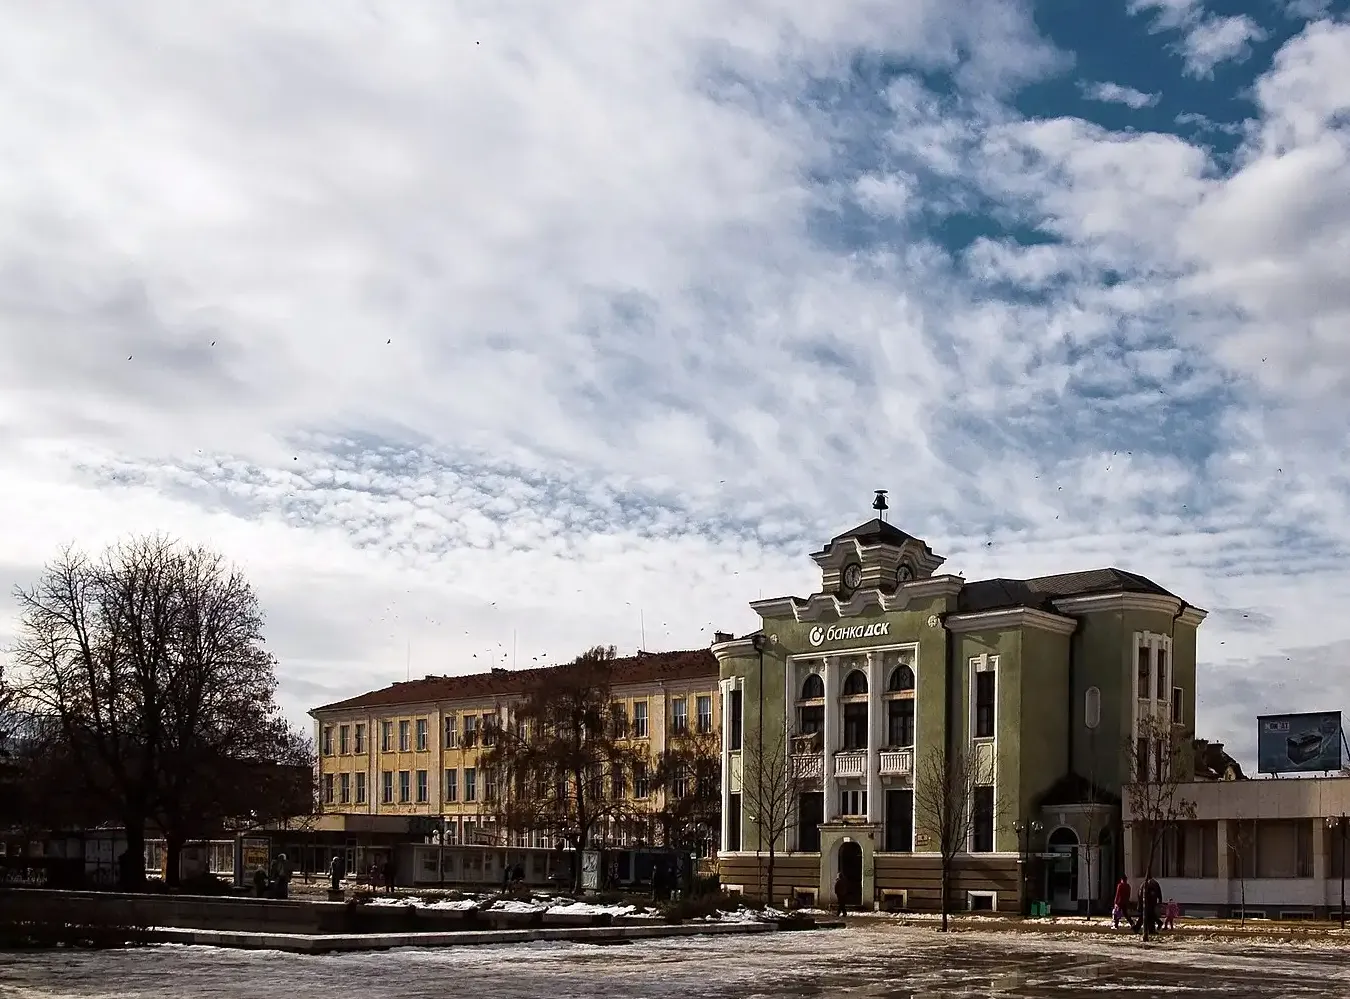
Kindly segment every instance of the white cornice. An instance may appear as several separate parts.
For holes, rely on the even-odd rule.
[[[720,664],[725,660],[749,657],[757,655],[757,651],[752,640],[747,638],[712,644],[711,651]]]
[[[945,622],[948,632],[963,633],[986,630],[1008,630],[1028,628],[1066,635],[1071,634],[1078,625],[1075,619],[1025,607],[1017,607],[997,610],[950,615]]]
[[[879,608],[885,612],[905,610],[912,601],[941,596],[954,596],[959,594],[964,583],[959,577],[944,575],[914,580],[900,585],[894,593],[886,593],[878,589],[859,590],[845,601],[830,593],[818,593],[806,598],[789,596],[751,602],[750,606],[764,619],[785,617],[790,613],[798,623],[818,621],[827,617],[847,618],[857,616],[872,608]]]
[[[1126,592],[1069,597],[1054,601],[1056,609],[1068,614],[1080,614],[1097,612],[1128,611],[1154,612],[1180,616],[1178,620],[1193,627],[1202,622],[1207,615],[1206,611],[1189,605],[1179,598],[1165,595]]]

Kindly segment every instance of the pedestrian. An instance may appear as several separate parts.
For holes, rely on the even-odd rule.
[[[842,872],[838,872],[834,881],[834,892],[835,896],[837,913],[841,918],[847,916],[845,895],[846,885]]]
[[[263,898],[268,897],[269,880],[268,875],[268,871],[261,865],[256,868],[253,877],[255,890],[258,898]]]
[[[1123,918],[1127,923],[1131,923],[1128,912],[1131,898],[1131,888],[1127,877],[1122,876],[1116,886],[1112,912],[1113,920],[1113,929],[1119,929],[1120,922]]]
[[[395,886],[394,866],[392,859],[387,859],[383,865],[383,873],[386,891],[387,894],[393,895]]]
[[[275,898],[285,900],[288,896],[288,887],[292,874],[286,855],[281,852],[274,861],[272,878]]]
[[[329,870],[331,881],[331,890],[336,892],[341,890],[341,883],[345,872],[343,858],[339,855],[334,854]]]
[[[1166,906],[1165,928],[1168,930],[1174,930],[1176,921],[1179,917],[1179,907],[1174,898],[1168,898]]]
[[[1150,876],[1146,879],[1142,894],[1144,895],[1143,917],[1147,922],[1150,932],[1155,934],[1161,931],[1163,919],[1161,889],[1156,879]]]

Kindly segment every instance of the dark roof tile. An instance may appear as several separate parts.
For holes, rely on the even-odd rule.
[[[548,671],[570,669],[571,663],[557,666],[522,670],[506,670],[454,676],[429,676],[419,680],[396,683],[387,687],[312,709],[311,713],[488,697],[524,693],[533,679]],[[717,678],[719,673],[717,661],[709,649],[642,654],[614,660],[611,682],[615,685],[706,677]]]
[[[1014,607],[1027,607],[1050,610],[1054,600],[1075,596],[1131,592],[1175,597],[1176,595],[1141,575],[1112,567],[1023,579],[998,578],[972,581],[965,584],[958,599],[960,611],[974,612]]]

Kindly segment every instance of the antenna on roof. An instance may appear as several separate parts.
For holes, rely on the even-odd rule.
[[[875,497],[871,507],[878,512],[878,516],[883,522],[887,520],[886,513],[888,509],[888,503],[886,498],[888,490],[878,488],[875,492]]]
[[[512,669],[517,668],[517,629],[513,628]]]
[[[645,639],[645,619],[644,612],[640,607],[640,638],[641,644],[640,651],[645,651],[646,644]]]
[[[406,649],[405,676],[408,681],[410,681],[410,637],[406,639],[407,644]]]

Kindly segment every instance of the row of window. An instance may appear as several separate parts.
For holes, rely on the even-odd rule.
[[[1163,702],[1167,702],[1170,686],[1170,677],[1168,669],[1168,653],[1166,648],[1153,649],[1144,644],[1138,648],[1137,678],[1137,693],[1139,698],[1144,699],[1151,698]]]
[[[462,715],[462,735],[459,726],[459,715],[444,716],[443,749],[474,748],[481,740],[484,747],[493,745],[500,718],[497,712]],[[380,752],[427,752],[430,746],[428,718],[380,722]],[[323,726],[321,733],[321,753],[325,756],[366,753],[366,725],[362,723]],[[615,730],[640,739],[649,737],[647,701],[634,702],[631,730],[628,722],[626,705],[617,701],[612,707]],[[695,698],[695,727],[700,734],[709,734],[713,728],[713,705],[711,696],[701,695]],[[689,729],[688,699],[676,698],[671,701],[671,731],[682,734]]]
[[[914,847],[914,793],[911,788],[887,789],[884,793],[883,849],[887,852],[912,852]],[[995,822],[994,789],[991,785],[973,788],[969,850],[973,853],[992,853],[995,848]],[[820,824],[825,821],[823,792],[802,792],[797,805],[797,850],[804,852],[820,852]],[[741,794],[733,792],[729,802],[726,849],[733,852],[753,848],[742,844]],[[866,816],[868,807],[868,792],[863,789],[845,789],[840,791],[840,814],[844,816]]]
[[[386,804],[426,804],[430,801],[429,770],[381,771],[381,803]],[[367,804],[365,772],[335,774],[324,774],[322,792],[325,804]],[[443,803],[456,803],[461,800],[466,803],[479,802],[480,772],[475,766],[462,769],[452,768],[444,770]],[[631,784],[622,768],[614,766],[609,769],[609,794],[616,799],[627,797],[630,787],[634,798],[644,799],[650,796],[650,776],[645,764],[632,765]],[[701,772],[696,774],[682,768],[673,774],[670,788],[672,796],[683,799],[694,789],[700,796],[711,797],[715,791],[713,775]],[[496,787],[489,770],[482,772],[483,801],[492,801],[496,795]],[[548,788],[542,785],[536,789],[541,796],[548,793]]]

